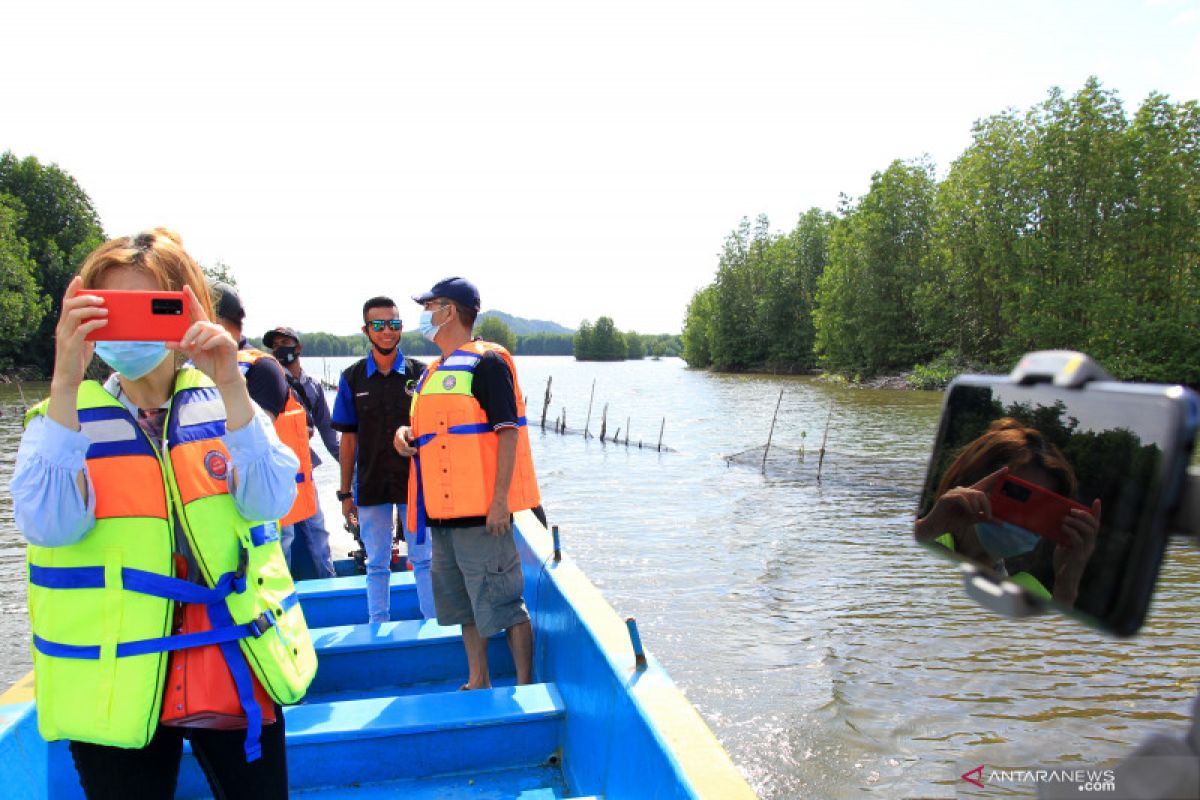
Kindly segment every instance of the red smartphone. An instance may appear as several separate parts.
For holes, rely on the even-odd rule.
[[[108,324],[88,334],[86,339],[92,341],[155,341],[174,342],[180,340],[191,324],[191,315],[186,295],[181,291],[81,290],[80,294],[88,294],[104,298],[104,305],[108,310]]]
[[[989,499],[993,516],[1018,526],[1060,544],[1066,544],[1067,540],[1062,531],[1062,522],[1072,508],[1091,512],[1086,506],[1035,484],[1011,475],[1006,475],[993,486]]]

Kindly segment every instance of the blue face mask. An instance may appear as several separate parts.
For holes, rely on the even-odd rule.
[[[980,543],[993,559],[1000,560],[1027,553],[1034,549],[1040,540],[1038,535],[1009,522],[993,523],[982,523],[975,524],[975,531]]]
[[[146,375],[161,363],[170,354],[163,342],[123,341],[100,341],[96,343],[95,351],[98,356],[123,377],[136,380]]]
[[[434,341],[436,336],[440,329],[445,323],[438,325],[433,325],[432,320],[433,314],[439,309],[432,311],[426,310],[421,313],[418,324],[418,328],[423,337],[432,342]]]

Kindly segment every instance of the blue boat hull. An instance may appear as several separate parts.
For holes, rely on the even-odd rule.
[[[523,562],[525,595],[535,626],[535,684],[516,687],[512,661],[502,634],[488,643],[493,689],[456,692],[467,671],[458,629],[419,619],[411,572],[392,575],[393,623],[366,625],[362,577],[302,581],[297,588],[317,646],[320,666],[305,702],[285,709],[292,794],[360,798],[395,796],[563,798],[572,797],[735,798],[755,796],[699,715],[653,658],[639,670],[626,626],[570,559],[554,562],[549,534],[528,511],[517,516],[517,539]],[[82,797],[65,742],[46,744],[37,733],[30,676],[0,697],[0,769],[8,796],[55,799]],[[177,797],[208,797],[208,786],[190,753],[182,766]]]

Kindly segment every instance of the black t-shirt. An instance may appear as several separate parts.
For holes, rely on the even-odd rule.
[[[356,493],[356,504],[366,506],[388,503],[406,504],[410,458],[399,456],[392,443],[397,428],[409,424],[413,385],[425,368],[425,363],[407,358],[393,365],[393,370],[385,374],[374,366],[373,356],[369,356],[348,367],[342,374],[332,416],[332,427],[338,431],[358,434]]]
[[[249,395],[256,404],[273,415],[279,417],[287,403],[289,391],[287,376],[283,367],[272,357],[268,355],[260,358],[248,367],[245,376]],[[239,349],[245,350],[248,346],[244,337],[239,344]]]

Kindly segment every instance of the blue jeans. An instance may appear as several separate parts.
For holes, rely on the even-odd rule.
[[[367,600],[369,623],[386,622],[390,620],[390,576],[391,546],[396,514],[399,518],[399,523],[404,531],[406,506],[401,504],[382,504],[358,507],[360,535],[366,551],[367,571]],[[432,543],[427,531],[424,543],[417,545],[414,538],[405,531],[409,560],[412,564],[422,615],[426,618],[435,618],[430,569],[432,554]]]
[[[323,513],[318,505],[316,513],[306,519],[281,528],[281,544],[290,569],[291,565],[291,551],[297,536],[307,547],[318,578],[331,578],[336,577],[331,555],[328,532],[325,526]]]

